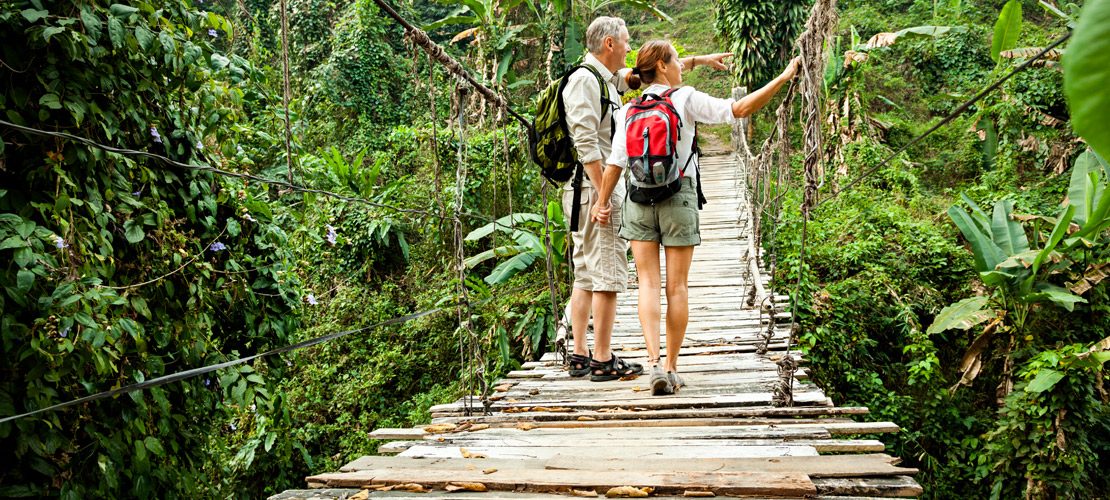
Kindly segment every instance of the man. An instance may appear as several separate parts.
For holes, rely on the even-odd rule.
[[[603,107],[601,88],[592,72],[580,70],[569,76],[563,94],[568,128],[584,173],[578,207],[574,207],[574,180],[568,182],[563,191],[563,208],[568,220],[573,209],[579,210],[579,229],[572,232],[574,279],[569,311],[575,352],[570,356],[570,376],[580,377],[590,373],[592,381],[607,381],[641,373],[642,365],[623,361],[610,351],[610,340],[616,313],[617,294],[625,290],[627,279],[627,243],[618,236],[620,225],[620,207],[624,200],[625,188],[622,180],[612,191],[609,202],[613,214],[604,225],[590,219],[590,209],[598,200],[598,192],[593,185],[602,181],[604,160],[609,156],[614,129],[613,114],[621,104],[618,96],[628,89],[630,70],[625,67],[626,56],[630,50],[628,30],[623,19],[603,16],[592,21],[586,32],[587,53],[583,64],[594,67],[608,87],[609,103]],[[731,52],[683,58],[684,68],[691,69],[700,64],[726,70],[723,61]],[[594,321],[595,344],[592,356],[587,346],[586,332],[592,310]]]

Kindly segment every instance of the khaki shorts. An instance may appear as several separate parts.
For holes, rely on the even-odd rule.
[[[628,278],[627,243],[618,234],[621,223],[621,207],[624,201],[625,193],[623,181],[616,186],[610,198],[613,207],[611,221],[602,225],[590,221],[590,210],[598,198],[598,191],[590,185],[583,185],[579,209],[579,231],[571,233],[573,248],[572,262],[574,275],[574,288],[592,291],[623,292],[626,288]],[[569,227],[572,213],[571,208],[574,192],[569,186],[563,190],[562,204],[565,220]]]
[[[657,205],[649,205],[628,201],[623,208],[623,225],[620,231],[620,236],[629,240],[658,242],[665,246],[695,246],[701,243],[696,187],[691,178],[684,178],[680,191]]]

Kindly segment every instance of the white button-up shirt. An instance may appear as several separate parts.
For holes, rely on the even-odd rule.
[[[613,73],[592,54],[587,52],[583,64],[594,67],[608,86],[610,102],[606,104],[607,109],[602,109],[600,87],[594,75],[586,70],[575,71],[568,79],[562,94],[564,100],[567,125],[580,162],[584,164],[604,159],[611,154],[614,122],[609,118],[620,109],[620,94],[628,89],[625,76],[631,69],[623,68]],[[623,129],[623,119],[615,122],[616,129]],[[584,178],[584,185],[589,183],[589,179]]]

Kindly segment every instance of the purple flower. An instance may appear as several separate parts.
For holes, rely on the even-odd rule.
[[[141,188],[140,190],[130,193],[133,194],[131,195],[137,197],[141,196],[142,192]]]
[[[317,300],[313,294],[309,293],[306,297],[306,299],[307,303],[314,306],[318,304]]]
[[[237,145],[237,154],[242,155],[244,154],[244,152],[243,148],[239,145]]]
[[[216,242],[212,243],[209,248],[209,250],[213,252],[217,252],[222,251],[227,249],[226,245],[221,242]]]
[[[204,381],[204,385],[207,387],[209,387],[211,384],[211,379],[206,378]]]
[[[218,33],[217,30],[213,29],[209,29],[208,31],[208,35],[214,38],[218,37]]]
[[[150,129],[151,136],[152,136],[155,143],[162,143],[162,139],[157,129],[156,128],[152,126]]]
[[[337,243],[337,235],[336,228],[329,224],[325,227],[327,228],[326,239],[329,244],[333,246]]]
[[[67,337],[69,332],[71,328],[67,326],[59,333],[60,337],[65,338]]]
[[[196,144],[196,149],[199,150],[203,150],[204,148],[203,142],[199,141]]]
[[[55,241],[55,245],[57,249],[63,249],[68,248],[68,245],[63,238],[57,235],[54,235]]]

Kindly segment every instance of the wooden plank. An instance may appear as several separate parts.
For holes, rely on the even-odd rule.
[[[793,451],[793,455],[799,454],[799,447],[805,448],[800,454],[833,453],[860,453],[885,451],[885,445],[877,440],[814,439],[749,439],[742,442],[737,441],[730,446],[697,446],[683,452],[682,443],[672,449],[665,449],[651,445],[626,446],[616,450],[609,446],[604,446],[608,451],[591,450],[591,457],[627,458],[624,451],[635,450],[644,453],[677,458],[717,458],[759,456],[777,456],[775,450],[786,447]],[[479,450],[495,450],[493,454],[481,453],[490,458],[549,458],[557,454],[574,456],[581,447],[571,443],[555,446],[559,443],[549,443],[551,446],[523,447],[476,445],[462,446],[475,453]],[[380,446],[377,451],[382,454],[392,454],[403,453],[407,456],[460,458],[462,453],[434,451],[430,448],[459,449],[456,443],[423,441],[393,441]]]
[[[769,445],[675,447],[663,450],[658,447],[649,445],[637,446],[627,446],[617,449],[605,447],[590,450],[591,457],[599,458],[633,460],[648,458],[741,458],[795,456],[815,456],[819,453],[814,447],[801,445]],[[468,446],[464,447],[450,446],[414,445],[402,452],[400,456],[430,458],[463,458],[461,448],[465,448],[472,456],[476,454],[490,458],[513,459],[548,459],[559,455],[580,456],[583,448],[576,446],[554,447]]]
[[[490,490],[507,491],[559,492],[571,489],[592,489],[602,491],[621,486],[651,487],[660,494],[679,494],[689,489],[705,490],[724,495],[814,496],[817,490],[807,475],[798,473],[730,472],[691,472],[581,471],[575,474],[553,474],[546,470],[528,470],[494,471],[487,474],[480,470],[439,470],[432,468],[415,468],[411,469],[378,469],[320,474],[306,478],[307,483],[333,487],[360,487],[372,484],[395,484],[414,483],[441,490],[452,482],[480,483]]]
[[[487,416],[473,416],[443,417],[432,420],[436,423],[457,423],[466,422],[481,423],[514,422],[522,420],[541,422],[574,421],[584,418],[599,421],[613,420],[618,421],[633,421],[643,419],[727,418],[737,419],[748,418],[778,418],[853,415],[866,415],[870,411],[865,407],[818,407],[743,407],[703,408],[613,411],[602,412],[586,410],[569,413],[536,411],[512,414],[498,413]]]
[[[855,478],[823,478],[814,481],[819,493],[823,495],[843,495],[893,497],[913,497],[920,496],[923,492],[921,486],[909,476],[896,476],[894,477]]]
[[[490,459],[473,460],[459,459],[421,459],[406,457],[363,456],[341,467],[339,472],[351,472],[361,470],[400,468],[411,468],[413,462],[419,462],[425,467],[447,470],[466,470],[495,468],[499,470],[516,470],[541,467],[547,470],[636,470],[648,472],[720,471],[802,472],[812,477],[904,476],[917,473],[917,469],[898,467],[898,459],[885,454],[867,454],[863,455],[798,456],[768,458],[701,459],[642,459],[631,461],[578,456],[559,456],[541,461]]]

